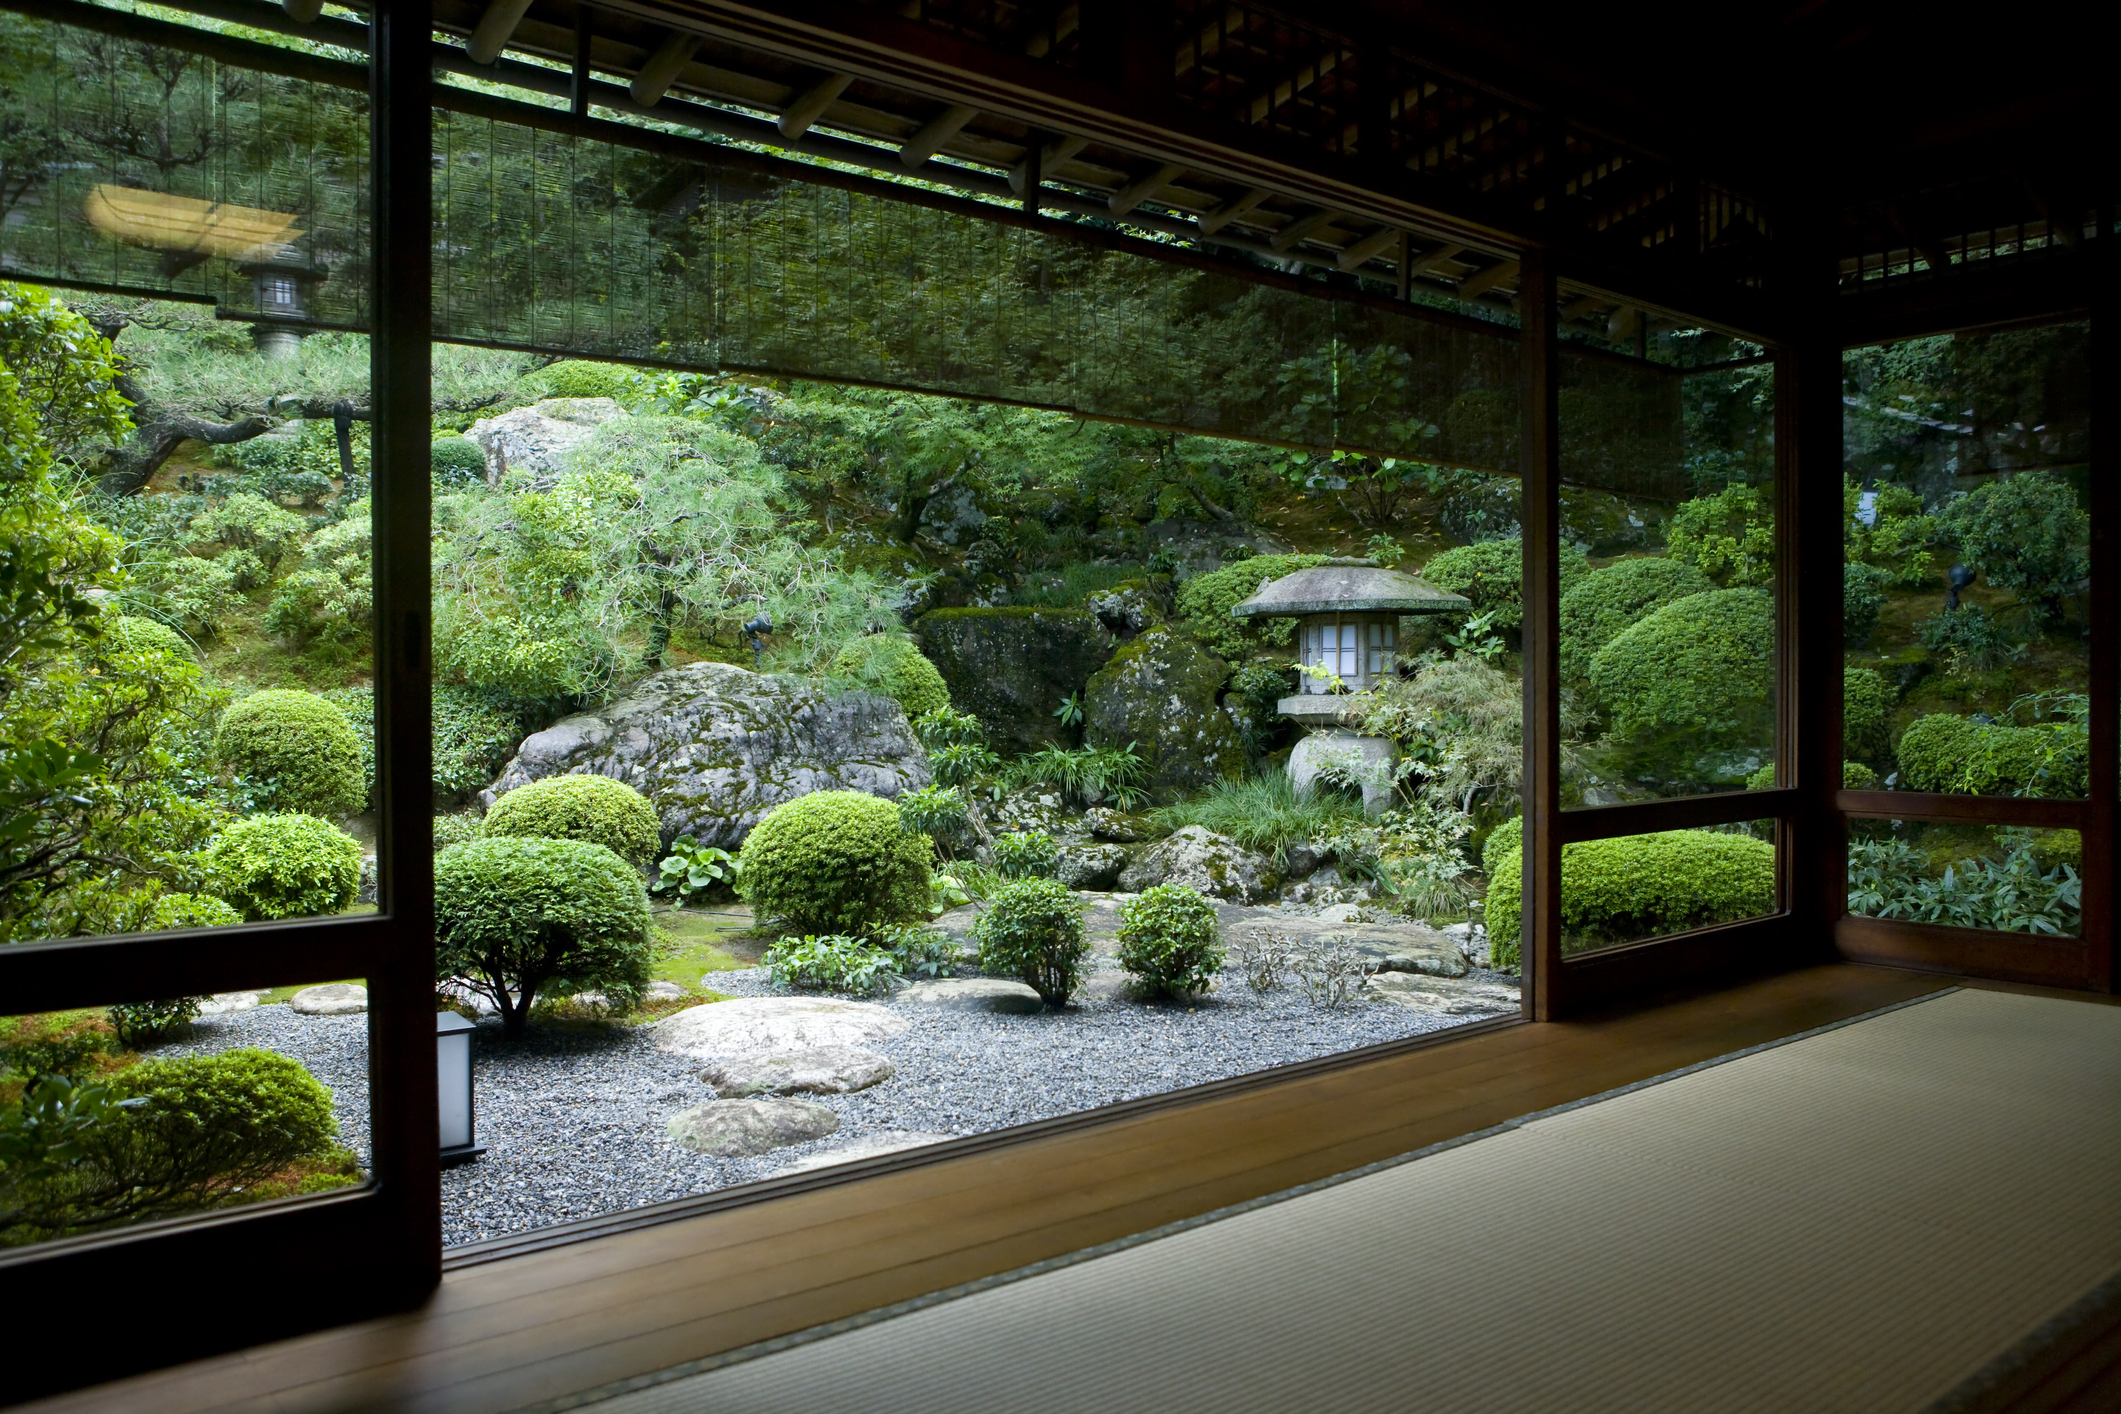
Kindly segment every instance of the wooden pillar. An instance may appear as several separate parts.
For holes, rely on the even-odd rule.
[[[371,34],[371,360],[376,782],[379,805],[379,911],[387,920],[385,956],[369,973],[374,1167],[386,1206],[393,1262],[413,1285],[433,1286],[440,1278],[439,1140],[433,996],[430,650],[430,371],[432,208],[430,44],[432,25],[430,0],[388,0],[375,6]]]
[[[2089,473],[2090,554],[2088,798],[2083,839],[2083,931],[2089,947],[2089,986],[2115,991],[2116,868],[2121,866],[2121,831],[2117,831],[2117,783],[2121,783],[2121,628],[2121,486],[2116,485],[2116,400],[2121,397],[2121,340],[2111,326],[2117,277],[2114,239],[2103,226],[2093,245],[2094,288],[2091,329],[2091,453]]]
[[[591,51],[591,22],[592,7],[581,0],[577,1],[574,26],[574,51],[572,56],[569,93],[571,114],[578,118],[587,118],[589,111],[589,92],[592,76],[590,63]]]
[[[1560,976],[1560,849],[1559,838],[1560,730],[1558,666],[1559,534],[1558,321],[1555,272],[1548,252],[1527,250],[1520,268],[1521,337],[1519,391],[1523,550],[1523,659],[1524,731],[1522,950],[1525,1015],[1534,1021],[1556,1017]]]

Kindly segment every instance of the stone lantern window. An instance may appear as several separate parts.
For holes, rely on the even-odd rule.
[[[1307,669],[1323,668],[1334,674],[1346,691],[1360,691],[1373,687],[1394,670],[1397,647],[1398,615],[1340,613],[1302,618],[1298,635],[1299,659]],[[1334,689],[1325,679],[1307,672],[1299,690],[1305,694],[1328,694]]]

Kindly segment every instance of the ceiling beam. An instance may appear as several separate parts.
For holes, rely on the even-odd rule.
[[[853,80],[851,75],[831,73],[794,96],[777,120],[778,129],[784,137],[795,138],[802,136],[821,118],[825,110],[841,96]]]
[[[1344,271],[1352,272],[1398,241],[1400,233],[1395,227],[1383,226],[1358,239],[1342,250],[1338,258],[1339,267]]]
[[[1080,27],[1080,5],[1071,0],[1056,13],[1052,22],[1033,33],[1024,46],[1024,53],[1030,58],[1042,58]]]
[[[1407,272],[1409,278],[1433,271],[1436,267],[1455,259],[1464,253],[1465,246],[1453,243],[1443,243],[1418,256],[1413,257],[1408,263]]]
[[[1514,259],[1501,261],[1484,269],[1472,273],[1460,281],[1457,292],[1460,299],[1472,300],[1515,278],[1519,274],[1520,262]]]
[[[1252,211],[1273,194],[1268,189],[1255,187],[1225,202],[1220,206],[1196,217],[1196,225],[1203,235],[1212,235],[1234,220]]]
[[[1193,41],[1178,49],[1174,61],[1174,77],[1181,77],[1192,70],[1200,59],[1219,54],[1224,36],[1233,31],[1243,31],[1249,27],[1250,13],[1233,5],[1198,31]]]
[[[1121,187],[1110,199],[1108,205],[1114,215],[1124,215],[1132,211],[1145,200],[1155,195],[1183,174],[1186,169],[1180,164],[1167,162],[1148,175]]]
[[[642,65],[629,87],[629,94],[635,102],[650,108],[663,97],[699,46],[702,36],[676,31],[670,33]]]
[[[489,64],[495,60],[513,37],[517,27],[530,6],[531,0],[491,0],[466,44],[467,53],[474,63]]]
[[[1560,319],[1565,322],[1574,322],[1585,317],[1601,306],[1612,302],[1608,299],[1595,295],[1587,295],[1574,300],[1560,310]]]
[[[908,138],[899,151],[898,159],[908,170],[917,167],[934,155],[960,132],[978,113],[977,108],[955,103],[933,117]]]
[[[1617,342],[1627,338],[1641,320],[1641,311],[1632,305],[1620,304],[1613,309],[1607,319],[1606,332],[1608,340]]]
[[[1286,251],[1308,236],[1330,223],[1339,213],[1331,208],[1321,207],[1297,217],[1270,237],[1269,244],[1275,251]]]
[[[1038,167],[1041,180],[1054,176],[1060,165],[1071,160],[1088,145],[1088,138],[1063,135],[1046,144],[1040,149]],[[1011,168],[1008,179],[1011,188],[1019,195],[1024,194],[1029,163],[1027,159],[1020,161]]]
[[[1248,110],[1249,121],[1255,125],[1261,123],[1338,66],[1346,52],[1336,46],[1252,101]]]

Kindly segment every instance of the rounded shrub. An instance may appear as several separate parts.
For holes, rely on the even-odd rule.
[[[1039,831],[1017,831],[997,837],[993,844],[996,867],[1007,878],[1050,877],[1058,871],[1058,848],[1051,836]]]
[[[331,1094],[297,1060],[258,1048],[241,1048],[212,1055],[144,1061],[113,1076],[110,1087],[122,1098],[142,1100],[112,1126],[98,1126],[89,1142],[91,1166],[126,1174],[142,1186],[174,1193],[190,1189],[203,1204],[224,1184],[246,1184],[334,1145],[338,1139]]]
[[[1841,769],[1841,788],[1847,790],[1873,790],[1879,788],[1881,781],[1877,772],[1863,763],[1844,760]],[[1761,790],[1773,788],[1775,784],[1775,765],[1769,762],[1748,776],[1745,785],[1747,790]]]
[[[488,783],[513,754],[524,733],[514,713],[496,704],[490,693],[451,684],[435,684],[431,692],[431,774],[435,804],[443,806]],[[372,686],[332,689],[322,695],[345,712],[361,743],[364,788],[372,794],[374,785],[375,728],[375,698]]]
[[[236,702],[223,712],[213,739],[214,755],[223,766],[254,784],[260,808],[274,812],[295,812],[339,818],[362,811],[367,799],[360,740],[344,709],[314,693],[268,688]]]
[[[483,483],[487,474],[486,456],[479,445],[466,437],[447,437],[432,444],[430,454],[431,477],[435,488],[446,491]]]
[[[1756,589],[1742,588],[1698,593],[1666,604],[1622,632],[1593,656],[1590,680],[1617,733],[1679,732],[1708,736],[1745,734],[1767,720],[1772,710],[1774,630],[1774,606],[1768,595]]]
[[[1886,601],[1890,575],[1883,569],[1853,560],[1844,565],[1844,644],[1851,647],[1859,646],[1868,641]]]
[[[909,719],[950,705],[949,691],[940,673],[911,640],[900,635],[869,635],[849,643],[834,658],[830,670],[833,675],[855,679],[898,701]]]
[[[437,977],[478,991],[500,1010],[505,1035],[521,1036],[538,995],[549,990],[597,989],[624,999],[635,996],[648,984],[652,953],[647,893],[639,871],[602,844],[574,839],[502,837],[478,839],[443,850],[435,859],[435,909]]]
[[[623,366],[583,360],[569,360],[553,364],[543,371],[541,379],[548,396],[555,398],[621,398],[630,386],[633,375]]]
[[[1843,706],[1844,710],[1844,754],[1851,760],[1865,762],[1877,770],[1889,766],[1892,744],[1888,720],[1896,698],[1892,687],[1883,675],[1871,669],[1851,667],[1844,670]]]
[[[1562,850],[1561,903],[1564,952],[1583,951],[1600,946],[1758,916],[1773,911],[1776,902],[1774,845],[1748,835],[1681,830],[1569,844]],[[1494,966],[1515,969],[1521,962],[1522,861],[1520,821],[1497,830],[1488,843],[1489,881],[1485,917]]]
[[[156,900],[144,926],[144,931],[156,931],[233,926],[244,921],[241,914],[220,898],[205,894],[166,894]]]
[[[331,915],[347,908],[359,887],[363,850],[354,839],[328,821],[298,812],[252,816],[232,823],[208,845],[201,858],[208,890],[251,921]]]
[[[2024,472],[1999,478],[1946,505],[1937,518],[1942,529],[1993,586],[2013,590],[2043,618],[2053,618],[2060,598],[2073,591],[2088,572],[2089,518],[2067,480],[2051,472]]]
[[[1903,731],[1897,747],[1901,788],[1918,791],[1994,795],[2076,797],[2085,794],[2088,777],[2088,736],[2084,727],[2068,722],[2043,722],[2028,727],[1979,722],[1947,714],[1930,714],[1917,719]]]
[[[1083,964],[1089,953],[1080,906],[1066,887],[1053,879],[1029,879],[1010,884],[998,892],[973,926],[981,970],[993,975],[1017,978],[1033,988],[1050,1005],[1064,1005],[1080,984]]]
[[[1523,615],[1523,578],[1522,543],[1517,540],[1490,540],[1445,551],[1428,561],[1419,576],[1441,589],[1470,598],[1475,612],[1493,612],[1497,628],[1520,629]],[[1561,548],[1560,589],[1565,596],[1592,571],[1583,553],[1566,544]]]
[[[1663,557],[1640,556],[1623,559],[1585,575],[1561,596],[1559,653],[1562,674],[1572,678],[1586,677],[1595,653],[1626,629],[1664,605],[1716,587],[1692,564]]]
[[[1149,888],[1121,907],[1117,932],[1118,958],[1123,969],[1135,977],[1144,992],[1180,996],[1204,992],[1220,971],[1226,957],[1215,907],[1200,892],[1187,886],[1166,884]]]
[[[1241,620],[1230,615],[1232,607],[1255,594],[1262,583],[1326,563],[1327,555],[1256,555],[1190,579],[1177,591],[1174,610],[1186,628],[1211,652],[1234,663],[1249,658],[1260,644],[1285,645],[1293,643],[1296,619]]]
[[[661,825],[652,805],[641,793],[622,782],[590,773],[545,777],[509,791],[493,802],[478,831],[483,838],[535,838],[580,840],[600,844],[625,859],[644,866],[660,851]]]
[[[878,929],[927,917],[933,845],[926,836],[906,829],[894,802],[860,792],[826,791],[803,796],[769,810],[741,846],[738,891],[762,917],[781,917],[796,933],[871,935]]]

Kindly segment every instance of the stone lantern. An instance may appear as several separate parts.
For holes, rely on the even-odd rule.
[[[251,326],[256,349],[268,358],[285,359],[296,357],[303,337],[313,328],[308,309],[316,288],[327,279],[330,271],[285,258],[242,263],[238,268],[251,277],[255,314]]]
[[[1363,784],[1365,810],[1374,816],[1389,807],[1391,793],[1385,782],[1396,757],[1396,748],[1387,739],[1359,734],[1341,722],[1342,694],[1373,689],[1395,673],[1400,616],[1471,612],[1471,602],[1401,571],[1379,568],[1369,561],[1340,560],[1263,583],[1255,594],[1232,608],[1234,617],[1296,618],[1298,657],[1305,669],[1297,695],[1281,699],[1276,709],[1308,730],[1291,754],[1288,771],[1299,794],[1307,792],[1323,763],[1355,757],[1376,778]]]

